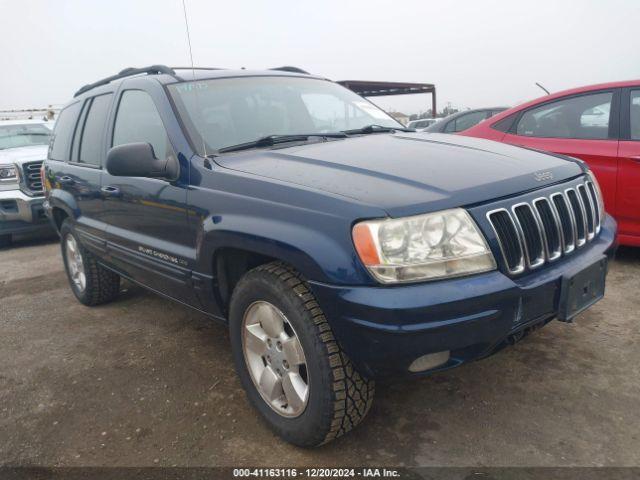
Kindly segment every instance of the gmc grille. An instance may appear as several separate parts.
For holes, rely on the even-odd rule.
[[[509,207],[490,211],[487,217],[496,235],[508,272],[512,274],[518,274],[554,261],[591,241],[599,233],[601,226],[602,214],[599,210],[595,187],[590,180],[570,188],[554,192],[547,196],[537,198],[531,202],[519,202]]]
[[[30,194],[35,195],[43,193],[43,187],[40,174],[40,171],[43,161],[36,161],[32,162],[29,162],[22,165],[23,181],[24,189]]]

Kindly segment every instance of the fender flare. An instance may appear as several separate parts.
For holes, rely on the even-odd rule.
[[[76,200],[70,193],[59,189],[55,189],[50,192],[47,200],[52,211],[57,208],[63,210],[67,216],[75,220],[77,219],[80,213]]]

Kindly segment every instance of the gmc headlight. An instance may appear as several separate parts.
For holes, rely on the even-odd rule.
[[[17,180],[17,171],[15,167],[14,166],[4,165],[0,165],[0,181],[4,181],[8,182],[11,180]]]
[[[375,278],[382,283],[410,282],[460,276],[494,270],[496,266],[495,260],[482,234],[466,210],[460,208],[398,219],[390,219],[360,222],[354,226],[352,234],[357,253],[362,261]]]

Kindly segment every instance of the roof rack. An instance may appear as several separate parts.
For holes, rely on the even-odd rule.
[[[181,80],[172,68],[162,65],[152,65],[152,66],[137,68],[130,67],[123,70],[117,74],[86,85],[80,88],[74,95],[74,98],[96,87],[108,84],[113,81],[131,76],[142,74],[165,74],[170,75],[176,79]]]
[[[286,72],[297,73],[303,74],[310,75],[310,73],[304,70],[294,66],[283,66],[281,67],[271,68],[270,70],[282,71]]]

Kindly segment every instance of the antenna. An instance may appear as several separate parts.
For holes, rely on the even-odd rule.
[[[187,13],[185,0],[182,0],[183,11],[184,15],[185,24],[187,37],[189,52],[191,67],[194,82],[196,80],[195,73],[195,69],[192,51],[192,48]],[[200,133],[202,140],[203,153],[205,158],[208,156],[206,150],[206,143],[203,135]],[[199,107],[200,105],[198,97],[198,88],[195,88],[194,93],[195,91],[196,102]]]
[[[542,90],[546,92],[547,95],[550,95],[550,92],[543,86],[539,83],[537,82],[535,82],[535,85],[542,89]]]

